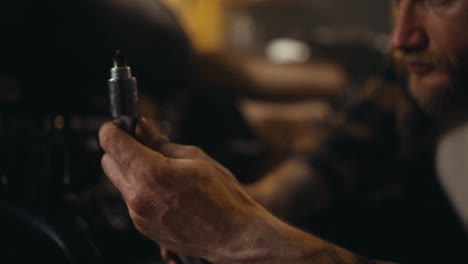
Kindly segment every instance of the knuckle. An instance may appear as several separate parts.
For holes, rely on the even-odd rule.
[[[101,160],[100,161],[102,170],[106,176],[107,175],[109,177],[113,175],[110,175],[110,158],[108,154],[104,154],[101,158]]]
[[[139,191],[135,191],[137,190],[127,193],[127,203],[133,212],[140,216],[144,216],[148,214],[149,212],[150,207],[151,209],[150,203],[141,193],[143,192]]]
[[[192,156],[196,157],[201,155],[204,152],[198,147],[189,145],[184,147],[183,151],[186,156]]]
[[[104,154],[101,158],[100,162],[102,169],[103,167],[104,172],[106,172],[107,165],[108,161],[108,158],[107,154]]]
[[[134,212],[135,211],[130,211],[129,213],[135,228],[136,228],[137,231],[142,234],[147,235],[148,232],[147,223],[144,219],[139,216],[138,213]]]
[[[202,171],[202,167],[198,164],[194,164],[196,165],[192,166],[191,174],[192,178],[199,178],[203,175]]]
[[[207,175],[208,171],[210,167],[208,164],[208,166],[202,162],[197,162],[193,164],[190,169],[190,176],[191,180],[200,181],[204,181]]]
[[[125,199],[130,210],[129,211],[134,213],[140,220],[145,219],[154,219],[162,211],[168,207],[168,202],[162,201],[155,188],[153,188],[151,184],[147,184],[144,180],[136,184],[137,186],[126,192]]]
[[[157,150],[159,150],[160,149],[162,144],[163,144],[163,140],[159,134],[154,133],[149,135],[147,141],[149,146],[154,149]]]

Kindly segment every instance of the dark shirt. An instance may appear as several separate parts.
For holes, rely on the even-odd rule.
[[[438,181],[435,173],[434,156],[437,139],[437,122],[418,109],[399,87],[390,85],[382,86],[370,96],[347,110],[342,121],[323,143],[320,149],[311,155],[311,163],[314,168],[328,183],[332,192],[332,207],[312,216],[301,225],[322,236],[359,253],[376,258],[407,262],[468,263],[466,251],[468,243],[461,222],[456,215]]]

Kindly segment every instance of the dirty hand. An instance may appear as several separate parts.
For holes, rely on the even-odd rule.
[[[245,193],[236,179],[229,171],[196,147],[173,144],[163,139],[145,120],[141,120],[137,127],[135,140],[110,122],[103,125],[99,133],[100,143],[105,152],[102,158],[102,166],[106,174],[121,192],[127,204],[130,215],[137,229],[142,233],[168,250],[187,255],[202,257],[213,262],[220,261],[227,256],[231,257],[240,252],[247,253],[255,241],[256,233],[262,222],[272,217],[268,212]]]

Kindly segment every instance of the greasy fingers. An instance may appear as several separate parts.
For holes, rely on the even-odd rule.
[[[188,146],[180,145],[169,142],[160,135],[155,128],[150,125],[148,121],[143,118],[139,122],[137,126],[136,132],[136,136],[139,141],[143,144],[154,150],[159,152],[164,155],[171,158],[180,159],[210,159],[200,148],[193,146]]]
[[[159,151],[159,150],[164,144],[168,143],[167,140],[162,137],[156,129],[156,128],[151,125],[145,118],[141,118],[138,123],[136,129],[136,138],[143,144],[154,150]]]
[[[161,152],[169,157],[183,159],[200,160],[204,160],[208,158],[208,157],[200,148],[193,146],[189,146],[173,144],[169,143],[170,144],[166,144],[161,148]]]

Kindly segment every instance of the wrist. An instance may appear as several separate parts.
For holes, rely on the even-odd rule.
[[[253,263],[257,264],[270,263],[268,264],[283,263],[297,264],[304,263],[319,263],[325,253],[323,241],[311,235],[305,233],[293,227],[288,225],[272,215],[262,207],[258,205],[259,208],[248,218],[250,220],[243,227],[241,231],[227,243],[226,251],[219,255],[213,262],[218,263]]]
[[[292,264],[331,263],[343,264],[346,263],[382,263],[391,264],[388,262],[377,262],[360,256],[347,250],[327,242],[310,234],[304,232],[285,223],[271,214],[258,204],[258,207],[251,216],[243,219],[248,220],[238,233],[229,240],[226,245],[220,245],[223,250],[216,258],[210,260],[215,263],[247,264],[281,264],[285,263]]]

